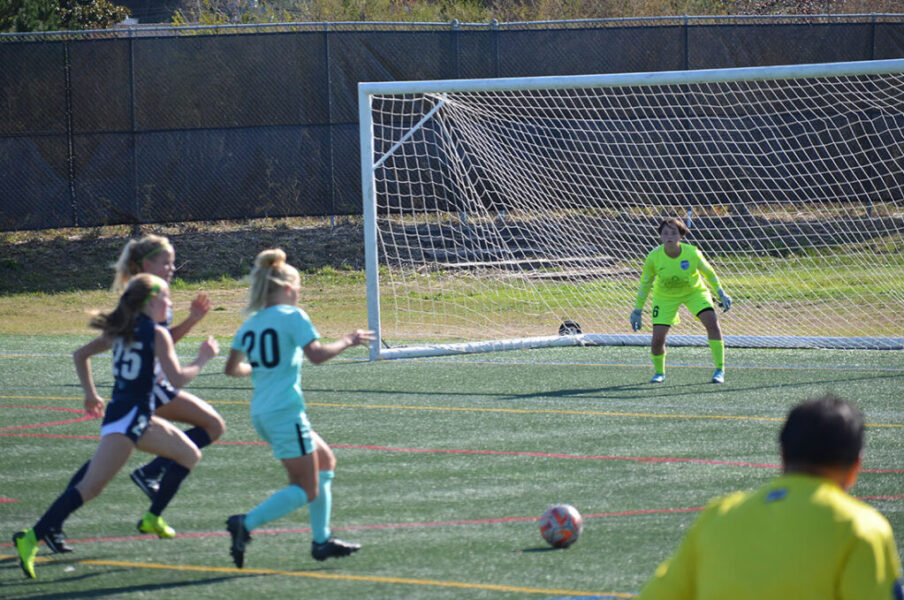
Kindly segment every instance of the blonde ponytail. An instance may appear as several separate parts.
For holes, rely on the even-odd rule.
[[[112,313],[95,315],[89,324],[92,328],[100,329],[111,338],[123,337],[127,343],[131,342],[137,316],[150,298],[159,294],[167,285],[163,279],[150,274],[141,273],[134,276],[122,294],[116,307]]]
[[[298,271],[286,262],[286,254],[281,248],[265,250],[259,253],[255,259],[255,265],[249,276],[251,284],[249,292],[247,305],[242,312],[247,315],[255,313],[265,307],[272,295],[285,286],[297,283],[299,279]]]
[[[172,248],[170,241],[164,236],[150,234],[138,239],[129,240],[126,244],[114,266],[115,273],[112,288],[114,292],[122,293],[126,288],[131,278],[144,271],[142,265],[144,260],[152,257],[164,249]]]

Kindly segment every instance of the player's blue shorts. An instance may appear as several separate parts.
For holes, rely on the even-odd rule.
[[[136,444],[149,425],[152,412],[146,403],[138,404],[124,400],[113,400],[108,405],[105,411],[101,427],[101,437],[114,433],[119,433],[125,435]]]
[[[179,390],[174,387],[165,377],[160,377],[155,381],[152,392],[152,409],[162,406],[168,403],[179,394]]]
[[[288,459],[308,455],[315,451],[316,447],[311,435],[312,430],[305,412],[283,411],[278,411],[262,414],[252,415],[252,422],[259,434],[267,443],[271,445],[274,457],[278,459]]]
[[[677,325],[680,321],[678,317],[678,310],[682,304],[686,306],[689,312],[695,316],[704,310],[714,308],[712,297],[709,291],[696,291],[679,298],[658,298],[654,295],[652,300],[651,313],[653,325]]]

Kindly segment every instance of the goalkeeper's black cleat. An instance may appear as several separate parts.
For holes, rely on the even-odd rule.
[[[322,543],[312,542],[311,556],[318,561],[323,561],[332,557],[338,558],[347,556],[357,551],[361,548],[360,544],[348,542],[332,537]]]
[[[231,535],[231,542],[230,553],[237,568],[242,568],[244,563],[244,555],[247,544],[251,542],[251,537],[245,526],[245,514],[232,515],[226,521],[227,529]]]

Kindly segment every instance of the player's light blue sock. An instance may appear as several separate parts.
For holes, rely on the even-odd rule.
[[[319,471],[319,491],[316,499],[309,506],[312,535],[315,542],[322,543],[328,540],[331,534],[330,528],[331,506],[332,500],[331,487],[331,483],[334,477],[334,471]]]
[[[286,515],[307,503],[307,495],[301,487],[294,485],[290,485],[273,494],[266,500],[247,513],[245,519],[245,527],[250,532],[262,525]]]

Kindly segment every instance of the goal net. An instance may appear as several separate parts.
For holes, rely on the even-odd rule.
[[[632,333],[628,324],[645,255],[660,243],[656,229],[662,218],[674,216],[686,221],[691,231],[684,241],[698,246],[714,267],[734,304],[721,320],[727,346],[898,349],[904,344],[904,60],[676,72],[512,79],[363,83],[359,89],[369,322],[379,336],[370,357],[388,358],[559,345],[649,343],[650,302],[643,315],[646,332]],[[702,325],[682,308],[669,344],[706,344]]]

